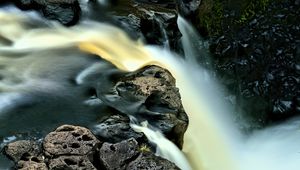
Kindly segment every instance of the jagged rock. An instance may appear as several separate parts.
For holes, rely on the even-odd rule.
[[[182,147],[183,139],[183,135],[187,127],[188,122],[188,118],[182,106],[178,90],[175,86],[175,80],[167,70],[154,66],[147,67],[135,72],[119,75],[119,79],[114,75],[109,75],[100,82],[97,92],[102,101],[121,112],[134,117],[138,120],[141,121],[147,120],[151,125],[163,132],[166,137],[175,143],[178,147]]]
[[[141,170],[139,169],[148,170],[154,170],[152,169],[159,170],[179,170],[179,168],[173,163],[172,163],[169,161],[160,157],[155,156],[153,153],[149,152],[145,152],[145,153],[140,154],[138,158],[135,160],[129,163],[126,169],[127,170]]]
[[[42,13],[47,19],[56,20],[63,24],[68,26],[73,25],[75,25],[79,20],[80,15],[81,11],[79,3],[77,0],[14,0],[14,3],[20,8],[24,10],[36,10]]]
[[[141,133],[136,132],[129,126],[130,121],[128,117],[129,116],[118,114],[110,116],[106,119],[105,119],[99,124],[95,127],[94,132],[102,141],[113,143],[121,142],[123,140],[131,138],[135,138],[137,141],[146,142],[145,136]]]
[[[59,127],[55,130],[55,131],[48,134],[45,138],[43,143],[43,147],[47,156],[73,155],[85,155],[91,152],[94,146],[99,143],[99,140],[87,129],[82,127],[69,125],[64,125]]]
[[[60,156],[56,158],[50,159],[49,164],[49,169],[57,170],[60,169],[68,169],[85,170],[96,170],[96,169],[92,163],[90,161],[87,156],[76,156],[72,155],[74,156]]]
[[[103,144],[99,152],[100,159],[105,169],[110,170],[118,169],[119,170],[125,169],[128,163],[133,160],[137,157],[139,153],[138,150],[138,142],[134,139],[132,138],[115,144],[105,143]]]
[[[143,37],[147,43],[152,44],[166,45],[169,44],[172,49],[176,49],[178,44],[178,40],[181,35],[178,29],[177,24],[177,14],[176,8],[177,4],[176,1],[168,0],[160,1],[138,0],[127,0],[123,1],[118,1],[111,6],[107,11],[108,11],[107,15],[117,22],[117,25],[120,25],[124,30],[128,30],[128,32],[134,34],[133,37],[138,38]],[[89,2],[94,4],[90,6],[94,6],[97,5],[97,2]]]
[[[8,144],[5,148],[4,150],[6,155],[14,161],[17,162],[20,160],[26,160],[32,158],[30,157],[35,157],[39,155],[41,151],[40,148],[40,147],[37,142],[24,140],[20,140],[20,141],[13,142]]]

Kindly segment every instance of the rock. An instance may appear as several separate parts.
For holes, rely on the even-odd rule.
[[[48,169],[47,165],[43,162],[44,160],[40,158],[36,158],[36,157],[34,158],[29,159],[31,160],[24,161],[22,160],[17,163],[17,169],[20,170],[48,170]]]
[[[139,0],[126,0],[124,1],[118,1],[111,6],[111,7],[107,9],[107,17],[113,19],[116,23],[116,25],[120,25],[124,31],[125,30],[135,38],[139,38],[143,37],[146,42],[150,44],[155,44],[169,46],[173,49],[177,49],[178,44],[178,40],[181,35],[178,29],[177,24],[177,20],[176,1],[171,0],[163,1]],[[97,6],[98,2],[90,2],[91,6]],[[94,14],[96,16],[98,15]]]
[[[115,143],[120,142],[127,139],[132,138],[140,142],[146,142],[147,140],[143,134],[141,133],[136,132],[129,126],[130,121],[128,117],[129,116],[118,114],[110,116],[106,119],[105,119],[99,124],[95,127],[94,132],[102,141],[110,142],[111,143]]]
[[[105,143],[103,144],[99,152],[100,159],[105,169],[110,170],[114,170],[116,169],[120,170],[125,169],[128,163],[129,162],[137,157],[139,153],[138,150],[138,144],[136,140],[132,138],[115,144]]]
[[[178,169],[174,164],[162,158],[155,156],[150,147],[146,142],[139,143],[136,139],[132,138],[115,143],[104,142],[101,146],[98,139],[93,136],[89,130],[83,127],[68,125],[59,126],[55,131],[49,133],[44,139],[43,146],[39,145],[34,141],[29,141],[23,140],[10,143],[5,149],[6,155],[15,161],[16,165],[15,169],[26,170],[56,170],[63,169],[70,170],[74,169],[83,170],[91,170],[102,169],[113,170],[118,169],[122,170],[129,169],[150,169]],[[73,147],[74,143],[78,143],[75,148]]]
[[[56,158],[50,159],[49,164],[49,169],[57,170],[58,169],[68,169],[85,170],[96,170],[96,169],[92,163],[90,161],[87,156],[77,156],[74,155],[70,156],[60,156]]]
[[[175,86],[175,81],[169,72],[161,68],[154,66],[150,66],[132,73],[122,74],[117,78],[114,79],[115,75],[109,75],[100,82],[97,91],[97,93],[103,102],[121,112],[134,117],[139,121],[147,120],[153,127],[162,131],[166,137],[175,143],[178,147],[182,148],[183,136],[188,124],[188,118],[182,106],[178,90]]]
[[[20,9],[27,10],[36,10],[42,13],[47,19],[56,20],[65,25],[69,26],[74,25],[79,21],[81,10],[79,3],[77,0],[46,0],[48,1],[42,0],[14,0],[14,2]]]
[[[178,8],[181,14],[181,15],[185,16],[189,16],[195,14],[196,10],[198,10],[199,7],[201,3],[201,0],[179,0],[178,3]]]
[[[5,154],[14,161],[17,162],[20,160],[26,160],[32,158],[30,157],[35,157],[39,155],[41,152],[39,144],[37,142],[24,140],[20,140],[20,141],[13,142],[8,144],[4,149]]]
[[[127,170],[141,170],[139,169],[148,170],[154,170],[152,169],[159,170],[179,170],[179,169],[175,164],[170,162],[167,160],[160,157],[155,156],[153,153],[147,152],[145,153],[140,154],[138,158],[130,163],[129,164],[126,169]]]
[[[99,143],[99,140],[87,129],[82,127],[69,125],[64,125],[59,127],[58,127],[55,131],[48,134],[45,138],[43,143],[43,147],[46,155],[52,157],[52,156],[69,155],[86,155],[91,152],[94,146]]]
[[[220,4],[221,27],[220,31],[213,31],[217,28],[209,29],[219,35],[211,35],[211,51],[213,55],[215,64],[221,83],[225,85],[230,93],[229,95],[235,95],[237,98],[235,106],[240,106],[236,114],[244,113],[240,116],[250,121],[254,128],[259,128],[278,121],[281,121],[296,115],[300,115],[299,110],[295,109],[300,106],[294,101],[299,94],[299,74],[296,67],[299,56],[297,53],[297,46],[299,46],[300,38],[298,27],[299,23],[296,18],[300,15],[299,10],[299,6],[295,6],[294,1],[285,0],[279,1],[268,1],[268,3],[263,5],[264,1],[253,1],[252,3],[262,5],[244,6],[248,0],[236,4],[237,7],[229,6],[225,7],[224,4]],[[240,17],[243,13],[252,11],[254,15]],[[222,19],[222,15],[228,15],[227,19]],[[233,16],[229,15],[232,11],[236,14]],[[212,22],[219,20],[212,18]],[[244,11],[244,8],[251,11]],[[210,10],[214,12],[216,8]],[[205,4],[201,3],[200,7]],[[215,26],[218,24],[211,24]],[[249,107],[251,105],[256,107]]]

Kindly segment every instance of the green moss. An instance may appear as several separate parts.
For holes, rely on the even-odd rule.
[[[151,150],[149,146],[145,144],[143,144],[139,147],[139,151],[143,153],[148,152],[152,151]]]
[[[213,35],[218,34],[221,32],[222,28],[223,13],[223,5],[221,2],[221,0],[203,0],[202,3],[201,7],[200,5],[198,16],[199,20],[199,27],[200,27],[205,30],[208,34],[209,35]]]
[[[250,0],[248,1],[247,2],[246,7],[243,9],[241,14],[239,18],[235,20],[235,23],[242,24],[244,24],[250,21],[254,16],[256,12],[260,11],[264,11],[271,1],[269,0]]]

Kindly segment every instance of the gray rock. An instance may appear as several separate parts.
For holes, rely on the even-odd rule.
[[[104,143],[101,148],[99,153],[100,159],[105,169],[109,170],[113,170],[117,169],[120,170],[125,169],[128,163],[129,162],[137,157],[139,153],[138,150],[138,143],[135,139],[131,138],[131,139],[126,140],[116,144]]]
[[[97,144],[99,143],[99,141],[91,132],[91,131],[85,128],[77,126],[68,125],[65,125],[58,127],[55,131],[48,134],[45,138],[43,143],[43,147],[47,156],[73,155],[85,155],[92,151],[93,147]]]
[[[143,142],[147,140],[145,136],[141,133],[136,132],[132,129],[131,128],[129,124],[130,121],[127,115],[116,114],[109,117],[108,118],[103,120],[100,124],[96,126],[93,132],[102,140],[107,142],[114,143],[120,142],[125,139],[134,138],[138,141],[139,141]]]
[[[154,154],[150,152],[145,152],[147,153],[142,153],[137,159],[128,164],[126,170],[142,170],[140,169],[147,170],[179,170],[179,168],[173,163],[172,163],[169,161],[160,157],[155,156]]]
[[[57,158],[50,159],[49,164],[49,169],[54,170],[59,170],[57,169],[66,170],[64,169],[70,170],[68,169],[72,170],[76,169],[77,170],[96,170],[96,169],[92,163],[90,161],[87,156],[60,156]]]

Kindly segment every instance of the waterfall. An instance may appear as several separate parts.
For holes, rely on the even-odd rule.
[[[221,87],[208,70],[195,62],[195,57],[202,51],[193,50],[195,45],[190,44],[191,36],[195,36],[192,32],[190,26],[180,17],[178,23],[183,35],[182,41],[185,54],[185,59],[172,52],[167,49],[155,46],[148,46],[140,42],[131,40],[122,30],[108,24],[85,21],[78,25],[70,28],[66,28],[55,24],[49,27],[37,28],[32,28],[25,26],[29,19],[15,14],[6,12],[7,13],[0,13],[0,37],[12,43],[5,44],[0,46],[0,61],[5,60],[10,57],[4,55],[11,52],[41,51],[46,50],[53,51],[66,48],[75,47],[86,53],[94,54],[110,62],[116,67],[121,70],[130,72],[141,68],[147,65],[156,65],[167,69],[176,78],[176,86],[179,88],[184,108],[188,115],[190,121],[189,126],[185,135],[184,146],[184,152],[192,168],[196,170],[264,170],[268,169],[277,170],[297,170],[300,166],[300,145],[298,144],[300,140],[299,121],[297,120],[259,131],[254,132],[249,136],[245,136],[240,133],[232,120],[233,116],[230,109],[223,101],[222,93],[220,91]],[[164,137],[157,135],[153,135],[151,141],[155,142],[158,148],[163,148],[160,152],[170,152],[167,154],[174,154],[173,161],[183,157],[174,151],[174,146],[166,142]],[[148,128],[148,126],[140,126],[132,123],[133,128],[144,133],[149,137],[153,130]],[[7,86],[0,84],[0,91],[5,92],[11,89]],[[183,169],[189,169],[189,165],[185,163],[177,163]],[[208,62],[207,56],[204,56],[203,62],[204,66]],[[90,70],[95,70],[96,66],[91,66]],[[77,80],[80,84],[82,76]],[[1,96],[1,101],[4,100],[5,96]],[[163,156],[167,153],[159,153]],[[0,108],[4,105],[0,103]],[[11,99],[16,96],[10,96]],[[8,101],[3,103],[7,105]]]

